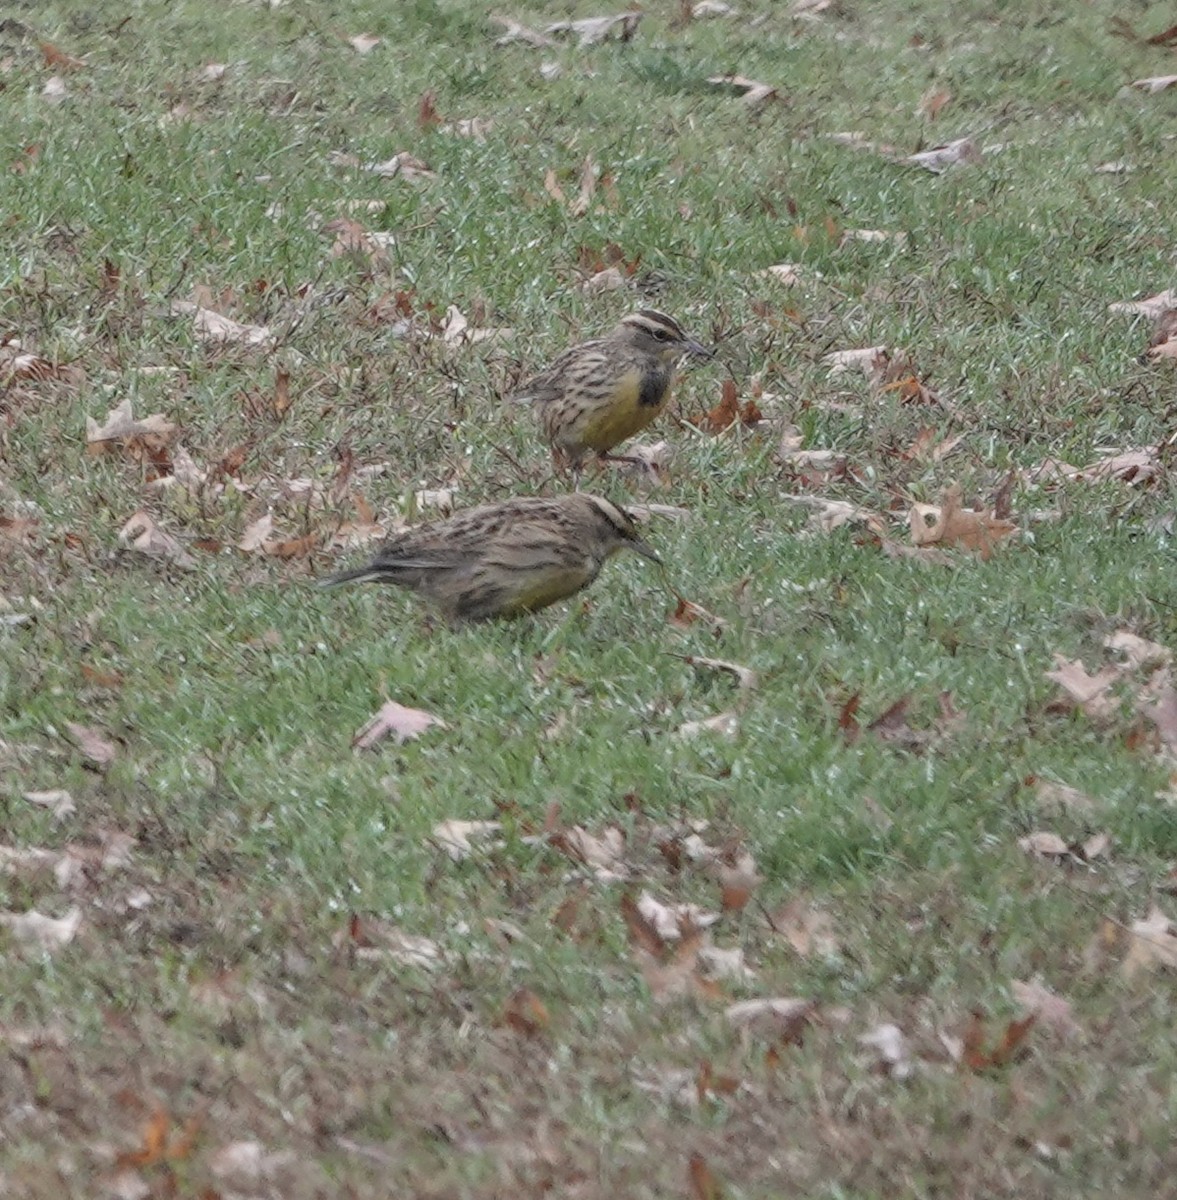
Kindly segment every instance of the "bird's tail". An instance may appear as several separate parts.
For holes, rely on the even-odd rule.
[[[347,570],[318,581],[317,586],[322,589],[334,588],[343,584],[356,582],[389,581],[389,573],[386,569],[373,565]]]

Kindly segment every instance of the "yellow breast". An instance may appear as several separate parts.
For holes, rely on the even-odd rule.
[[[670,397],[671,390],[668,383],[657,403],[641,403],[642,387],[642,371],[635,367],[619,378],[611,394],[603,398],[586,413],[576,429],[576,437],[583,446],[601,453],[608,451],[647,426],[663,411]]]
[[[503,616],[512,616],[537,611],[575,593],[592,581],[595,575],[595,565],[586,560],[585,566],[552,567],[546,570],[537,570],[523,583],[504,606]]]

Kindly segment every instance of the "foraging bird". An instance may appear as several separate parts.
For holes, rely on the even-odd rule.
[[[517,397],[536,404],[541,427],[558,463],[569,467],[577,474],[590,453],[608,461],[612,449],[650,424],[668,405],[677,364],[686,355],[710,359],[714,352],[686,334],[675,319],[654,309],[642,309],[625,317],[607,336],[573,346],[522,387]]]
[[[630,515],[604,498],[579,492],[553,498],[525,497],[481,506],[404,531],[381,546],[370,564],[324,579],[319,586],[328,587],[352,581],[376,581],[404,586],[433,600],[451,620],[475,621],[516,616],[535,611],[574,594],[592,582],[610,556],[627,547],[659,563],[656,552],[640,538]]]

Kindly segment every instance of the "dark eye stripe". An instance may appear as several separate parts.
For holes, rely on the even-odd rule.
[[[676,339],[686,338],[684,332],[676,320],[668,315],[652,309],[642,309],[626,318],[624,322],[643,329],[656,337],[672,337]]]
[[[623,538],[630,539],[636,536],[632,521],[624,511],[620,509],[615,510],[621,518],[620,522],[614,515],[614,511],[601,505],[594,505],[597,511],[610,527]]]

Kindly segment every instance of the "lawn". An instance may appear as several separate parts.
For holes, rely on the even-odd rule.
[[[0,1192],[15,1197],[820,1197],[824,1200],[1165,1195],[1172,1188],[1177,887],[1177,580],[1172,569],[1174,358],[1149,349],[1150,317],[1108,309],[1174,286],[1177,88],[1131,86],[1176,70],[1165,5],[731,0],[733,10],[658,0],[610,28],[548,26],[623,12],[581,3],[47,1],[11,5],[0,31],[0,758],[5,827],[0,842]],[[658,466],[589,475],[583,485],[636,508],[667,569],[624,555],[582,596],[517,623],[453,628],[399,589],[316,590],[315,580],[369,556],[383,534],[456,506],[565,489],[515,388],[565,347],[653,305],[718,350],[682,373],[674,409],[638,440]],[[433,715],[437,724],[352,745],[386,700]],[[952,164],[908,158],[966,137]]]

